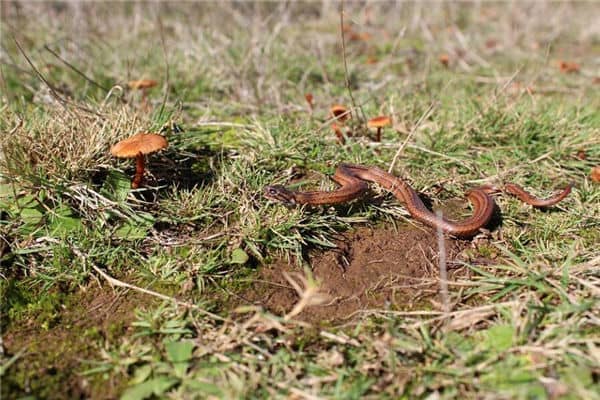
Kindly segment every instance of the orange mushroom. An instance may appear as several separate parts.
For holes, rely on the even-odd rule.
[[[151,88],[157,86],[157,82],[156,80],[146,79],[142,79],[138,80],[133,80],[128,82],[128,86],[130,89],[137,90],[142,90]]]
[[[575,73],[579,72],[580,68],[579,64],[569,61],[559,61],[558,66],[561,72],[564,73]]]
[[[140,90],[142,94],[141,101],[142,105],[143,105],[145,109],[147,105],[146,101],[147,91],[154,87],[159,83],[155,80],[149,79],[142,79],[138,80],[133,80],[128,82],[128,87],[133,90]]]
[[[371,119],[367,122],[367,126],[370,128],[377,128],[376,141],[379,142],[381,141],[381,132],[383,127],[391,125],[391,121],[390,117],[386,116],[379,116]]]
[[[342,105],[337,104],[332,106],[331,105],[330,112],[332,117],[337,119],[341,124],[345,123],[347,120],[351,118],[351,115],[349,111],[346,107]]]
[[[596,183],[600,183],[600,165],[593,167],[590,174],[591,180]]]
[[[167,140],[161,135],[150,133],[139,133],[127,139],[121,141],[114,145],[110,150],[111,154],[120,158],[136,158],[136,171],[133,179],[131,185],[132,188],[138,188],[142,180],[145,167],[145,155],[152,153],[165,148],[168,146]]]
[[[343,145],[345,142],[345,138],[339,126],[335,123],[335,122],[331,124],[331,127],[335,134],[338,140],[338,143]]]
[[[441,54],[439,57],[439,59],[440,63],[446,67],[448,67],[449,66],[450,58],[448,54]]]
[[[340,144],[345,144],[345,138],[340,126],[344,126],[345,122],[351,118],[351,115],[349,111],[346,107],[342,105],[337,104],[330,107],[330,113],[331,117],[336,119],[331,125],[332,130],[334,131],[337,137]],[[352,135],[350,130],[346,129],[346,136],[351,137]]]
[[[306,93],[305,96],[305,98],[309,106],[311,112],[312,114],[314,106],[313,103],[313,99],[314,99],[312,94],[310,93]]]
[[[370,40],[371,39],[371,35],[369,33],[365,32],[357,32],[351,31],[349,34],[349,40],[352,41],[361,41],[366,42]]]

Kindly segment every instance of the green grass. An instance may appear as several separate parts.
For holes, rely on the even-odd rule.
[[[56,398],[61,395],[136,399],[152,397],[277,398],[597,398],[598,390],[600,186],[589,178],[591,167],[600,164],[600,95],[593,81],[600,36],[590,28],[598,7],[590,3],[554,5],[533,2],[508,13],[503,5],[485,4],[474,8],[451,4],[346,4],[345,19],[356,32],[370,32],[371,41],[345,41],[349,82],[359,107],[350,125],[360,135],[339,146],[326,121],[332,103],[352,104],[347,90],[337,5],[260,3],[183,5],[2,3],[0,197],[1,391],[8,397]],[[450,288],[452,311],[446,315],[436,303],[419,302],[412,308],[374,309],[346,324],[315,326],[254,307],[233,308],[236,297],[252,286],[262,267],[286,258],[302,273],[310,270],[308,255],[334,248],[336,235],[366,224],[374,229],[391,224],[403,224],[408,214],[394,198],[373,187],[378,202],[361,201],[337,207],[287,208],[263,199],[262,188],[273,182],[304,189],[333,187],[326,179],[341,161],[388,167],[405,141],[394,171],[437,202],[462,197],[466,189],[484,183],[516,182],[541,195],[572,181],[576,185],[571,196],[550,211],[535,210],[506,195],[497,198],[503,222],[486,237],[475,239],[465,252],[469,275]],[[115,142],[139,131],[160,131],[169,139],[170,149],[148,158],[147,188],[130,191],[134,162],[112,158],[108,151]],[[392,116],[396,127],[385,129],[382,143],[370,142],[359,114]],[[126,81],[145,77],[159,80],[144,106],[141,95],[127,90]],[[578,74],[560,74],[557,60],[573,60],[582,66]],[[106,275],[139,289],[111,288]],[[141,287],[179,301],[160,300],[139,291]],[[304,94],[315,96],[315,111],[309,114]],[[450,55],[449,68],[437,61],[442,52]],[[316,301],[311,283],[305,283],[304,294]],[[61,95],[58,101],[40,75]]]

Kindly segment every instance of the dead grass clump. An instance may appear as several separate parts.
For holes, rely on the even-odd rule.
[[[17,183],[23,188],[38,185],[40,181],[61,182],[67,181],[76,182],[86,181],[91,172],[108,165],[111,156],[107,149],[120,138],[142,128],[142,121],[125,108],[110,110],[105,114],[99,115],[62,108],[27,111],[27,115],[21,116],[14,112],[8,111],[4,121],[9,133],[0,145],[1,154],[0,161],[0,175],[4,180]]]

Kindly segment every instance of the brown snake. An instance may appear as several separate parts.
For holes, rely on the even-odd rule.
[[[301,204],[315,205],[343,203],[354,199],[362,195],[368,188],[367,182],[374,182],[393,193],[396,198],[404,203],[410,214],[416,219],[428,225],[458,237],[471,237],[487,224],[491,218],[494,208],[494,201],[490,194],[498,191],[496,187],[486,186],[474,188],[467,192],[467,197],[473,205],[473,212],[471,216],[461,221],[451,221],[438,216],[426,207],[415,190],[402,179],[375,167],[370,167],[343,163],[339,165],[332,179],[341,186],[335,191],[316,191],[300,192],[290,190],[280,185],[267,186],[264,190],[265,197],[288,205]],[[546,199],[540,199],[530,194],[516,184],[507,184],[505,191],[515,195],[523,201],[536,207],[546,207],[556,204],[567,196],[571,190],[571,184],[558,194]]]

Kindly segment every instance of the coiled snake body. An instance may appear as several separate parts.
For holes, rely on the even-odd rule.
[[[473,212],[471,216],[461,221],[452,221],[438,216],[426,207],[416,191],[402,179],[380,169],[376,167],[372,167],[343,163],[338,166],[332,179],[341,186],[335,191],[312,191],[302,192],[290,190],[280,185],[265,186],[264,193],[265,197],[288,205],[301,204],[318,205],[343,203],[361,196],[368,188],[367,182],[377,183],[387,190],[393,193],[395,197],[405,205],[411,216],[429,226],[440,229],[445,232],[458,237],[470,237],[474,235],[490,221],[494,208],[494,201],[490,194],[500,190],[491,186],[483,186],[471,189],[467,193],[467,197],[473,206]],[[504,187],[507,192],[515,195],[526,203],[536,207],[546,207],[556,204],[566,197],[571,192],[571,184],[559,193],[547,199],[540,199],[530,194],[516,184],[508,184]]]

